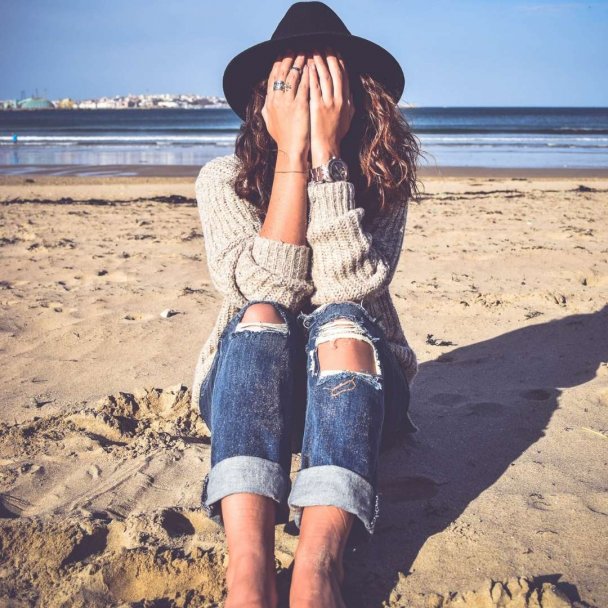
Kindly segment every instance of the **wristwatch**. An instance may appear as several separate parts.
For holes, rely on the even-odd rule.
[[[316,183],[343,181],[348,181],[348,167],[345,161],[333,155],[328,162],[310,169],[310,178],[311,182]]]

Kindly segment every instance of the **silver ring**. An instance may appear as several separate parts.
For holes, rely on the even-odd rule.
[[[290,69],[292,69],[297,70],[301,75],[302,71],[302,68],[301,68],[297,66],[291,66]]]
[[[273,90],[279,90],[283,91],[283,92],[292,88],[292,86],[284,81],[280,80],[276,80],[273,84]]]

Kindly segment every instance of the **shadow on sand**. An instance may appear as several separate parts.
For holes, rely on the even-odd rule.
[[[593,379],[600,363],[608,360],[608,310],[607,306],[597,313],[572,315],[558,320],[530,325],[482,342],[453,350],[422,365],[412,391],[412,417],[420,429],[402,445],[388,452],[381,466],[381,489],[384,507],[377,524],[376,535],[370,543],[346,558],[346,569],[354,573],[346,581],[347,605],[351,608],[381,606],[397,583],[400,571],[407,574],[426,540],[442,531],[458,518],[471,502],[497,481],[510,466],[544,434],[563,389],[578,386]],[[573,600],[580,600],[574,586],[563,585],[562,590]],[[548,576],[556,584],[560,574]]]

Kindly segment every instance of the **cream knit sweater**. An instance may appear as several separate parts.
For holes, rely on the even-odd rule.
[[[195,369],[192,393],[192,407],[198,411],[200,390],[217,350],[219,337],[232,316],[249,300],[275,300],[295,312],[305,307],[350,300],[362,303],[372,316],[377,318],[410,384],[418,370],[417,358],[405,337],[389,289],[402,248],[408,205],[404,204],[393,210],[388,217],[376,217],[368,228],[363,222],[365,210],[356,206],[354,186],[351,182],[336,182],[308,185],[309,211],[306,244],[298,245],[269,239],[259,235],[263,220],[260,210],[235,194],[233,185],[240,161],[234,153],[216,158],[203,166],[195,182],[196,199],[203,231],[207,262],[211,281],[223,298],[216,322],[200,353]]]

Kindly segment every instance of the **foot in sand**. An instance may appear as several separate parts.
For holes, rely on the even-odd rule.
[[[316,505],[304,508],[301,521],[300,536],[294,559],[294,566],[290,590],[290,608],[303,608],[319,606],[331,608],[346,608],[341,592],[344,576],[343,557],[347,539],[354,522],[354,515],[333,506]]]
[[[278,595],[276,583],[276,575],[275,562],[262,555],[251,553],[236,557],[231,555],[229,559],[229,564],[226,570],[226,583],[228,594],[225,604],[225,608],[234,608],[244,606],[252,608],[275,608],[278,604]]]
[[[309,608],[321,606],[329,608],[346,608],[341,592],[343,577],[343,571],[339,564],[332,561],[325,561],[311,558],[305,559],[300,557],[295,560],[290,591],[290,608]]]

